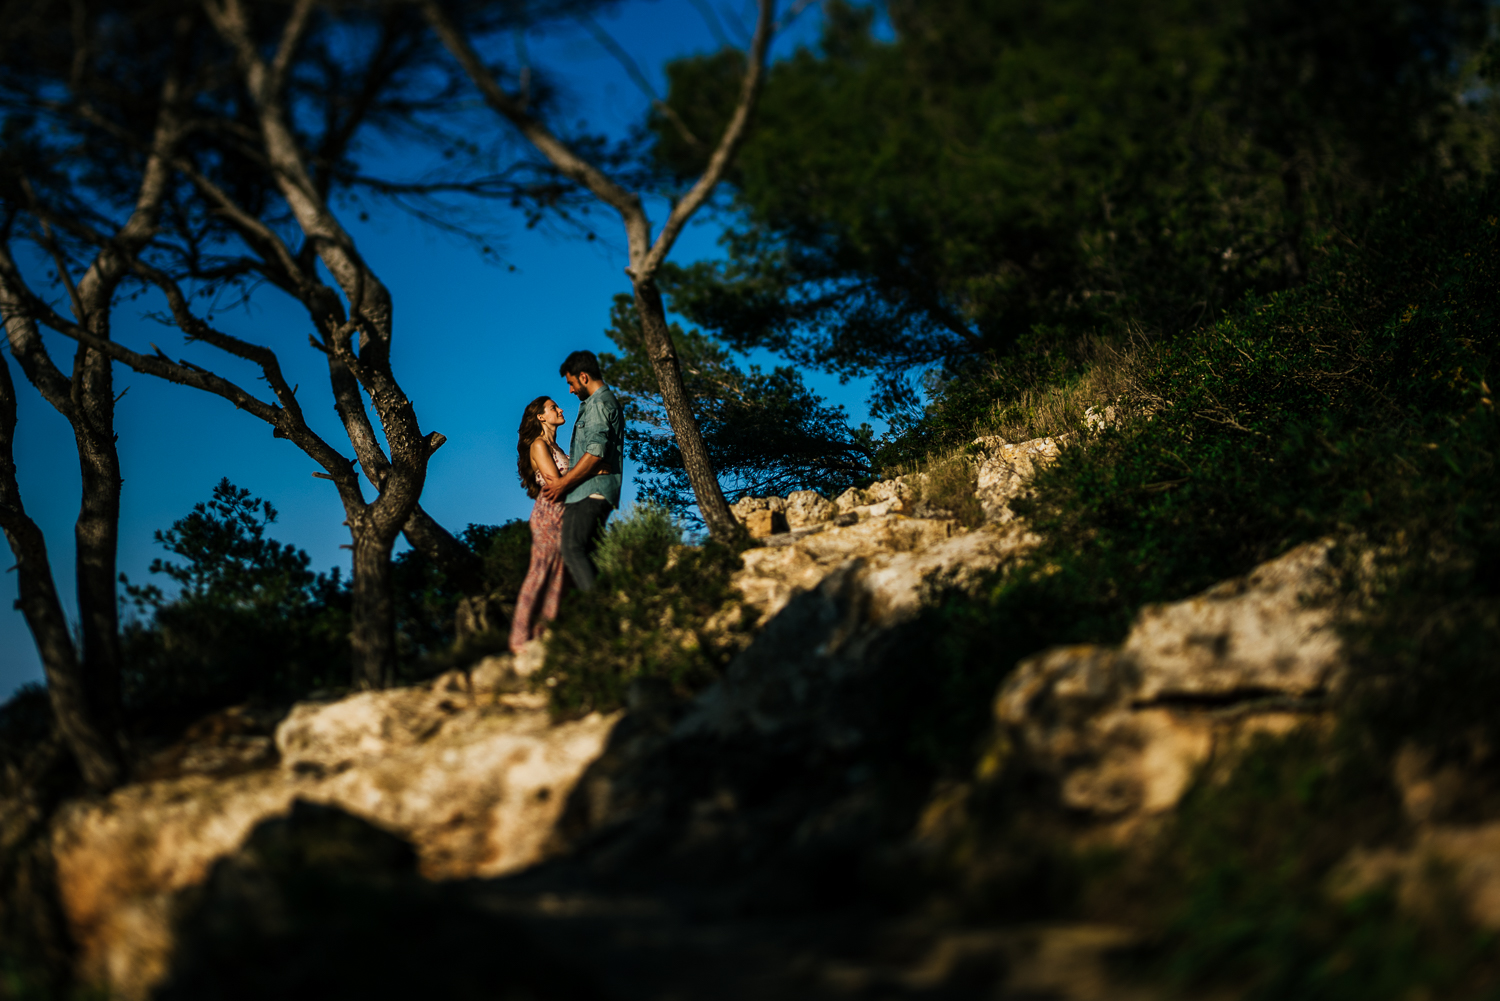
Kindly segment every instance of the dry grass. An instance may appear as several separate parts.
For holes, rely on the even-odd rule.
[[[1146,355],[1144,347],[1133,345],[1123,349],[1096,339],[1083,346],[1088,369],[1069,384],[1027,392],[1016,398],[996,402],[987,417],[974,425],[973,436],[998,436],[1015,443],[1077,431],[1085,426],[1087,409],[1114,407],[1118,416],[1155,409],[1155,397],[1145,385],[1143,377]],[[896,464],[882,470],[882,479],[918,473],[925,475],[920,497],[927,507],[945,511],[961,523],[973,527],[983,523],[984,513],[977,497],[977,466],[974,448],[967,444],[931,453],[920,461]]]
[[[977,468],[972,458],[960,450],[943,457],[930,460],[926,465],[926,478],[922,486],[922,500],[930,507],[944,510],[961,523],[969,527],[976,527],[984,522],[984,512],[977,496]]]
[[[1000,436],[1013,443],[1075,431],[1084,425],[1086,411],[1090,406],[1101,410],[1108,405],[1127,411],[1146,404],[1149,394],[1140,379],[1144,366],[1141,350],[1128,347],[1124,349],[1096,340],[1086,346],[1090,366],[1082,376],[1068,384],[1025,393],[1016,398],[997,402],[988,417],[976,424],[975,436]]]

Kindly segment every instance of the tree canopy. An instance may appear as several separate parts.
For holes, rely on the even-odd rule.
[[[793,490],[814,489],[832,497],[870,475],[874,433],[867,424],[852,429],[843,406],[832,406],[806,386],[798,368],[779,365],[767,371],[755,364],[743,369],[724,345],[699,331],[685,331],[675,323],[670,329],[688,392],[693,398],[706,445],[727,496],[784,495]],[[621,352],[600,356],[610,382],[625,397],[629,457],[640,464],[645,473],[637,478],[648,494],[682,516],[691,517],[692,496],[680,454],[666,418],[657,381],[650,366],[634,302],[627,296],[617,295],[607,333]]]
[[[1085,331],[1171,333],[1202,325],[1240,297],[1290,286],[1305,275],[1309,240],[1345,224],[1414,174],[1452,180],[1487,168],[1492,141],[1482,127],[1489,105],[1466,99],[1461,83],[1486,37],[1486,6],[1477,0],[1272,2],[964,0],[937,5],[898,1],[887,4],[894,40],[876,38],[871,9],[830,4],[820,49],[800,51],[773,68],[756,122],[734,170],[725,259],[677,269],[663,279],[676,309],[736,349],[768,347],[807,367],[882,378],[876,403],[890,412],[914,401],[907,375],[915,368],[957,372],[988,354],[1010,350],[1038,329],[1066,339]],[[725,112],[735,59],[721,54],[672,63],[670,102],[694,132],[709,129]],[[691,171],[701,156],[664,116],[653,119],[656,163],[671,176]]]

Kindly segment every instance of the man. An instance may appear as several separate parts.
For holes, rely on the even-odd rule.
[[[577,587],[583,591],[593,590],[597,571],[592,558],[607,518],[618,504],[622,483],[624,423],[622,409],[603,379],[596,356],[591,351],[574,351],[559,369],[570,390],[581,402],[571,441],[568,472],[543,491],[548,498],[565,504],[562,527],[561,556]]]

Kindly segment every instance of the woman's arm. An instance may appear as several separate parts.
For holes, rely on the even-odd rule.
[[[544,486],[554,483],[559,477],[559,473],[547,444],[540,436],[532,444],[530,448],[530,455],[534,470],[541,476]]]

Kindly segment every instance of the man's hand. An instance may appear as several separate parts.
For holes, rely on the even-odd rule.
[[[603,459],[590,453],[585,453],[576,466],[542,490],[543,496],[554,502],[561,502],[564,496],[578,483],[602,472]]]

